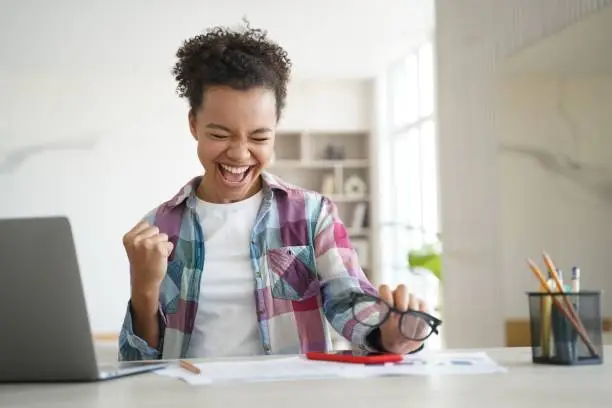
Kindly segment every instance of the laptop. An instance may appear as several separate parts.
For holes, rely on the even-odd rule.
[[[152,361],[120,362],[103,365],[98,364],[87,311],[71,226],[67,217],[51,217],[0,219],[0,308],[2,315],[0,319],[0,382],[88,382],[112,379],[147,372],[164,367],[168,364]]]

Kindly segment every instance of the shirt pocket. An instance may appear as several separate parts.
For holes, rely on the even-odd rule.
[[[300,301],[306,300],[318,295],[320,291],[319,280],[316,271],[314,252],[312,246],[287,246],[279,248],[267,249],[266,254],[267,272],[269,280],[271,295],[274,298],[283,300]]]
[[[160,290],[160,302],[164,313],[169,314],[177,313],[180,295],[183,266],[183,262],[177,260],[173,260],[168,263],[165,277],[162,282]]]

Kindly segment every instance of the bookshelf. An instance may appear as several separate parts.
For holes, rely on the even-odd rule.
[[[360,264],[370,279],[375,245],[371,232],[372,197],[370,193],[371,178],[370,132],[357,130],[353,131],[332,130],[328,131],[277,131],[275,145],[275,158],[268,170],[288,182],[310,190],[318,191],[333,200],[337,207],[339,215],[346,227],[353,245],[358,253]]]

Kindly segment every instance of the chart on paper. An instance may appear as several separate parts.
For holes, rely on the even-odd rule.
[[[406,356],[401,363],[380,365],[368,365],[306,360],[303,356],[297,356],[243,360],[226,360],[200,363],[195,365],[200,369],[200,374],[194,374],[178,366],[171,366],[155,373],[164,376],[179,379],[193,385],[205,385],[241,382],[284,381],[328,379],[338,379],[397,376],[469,375],[503,373],[507,371],[504,367],[500,366],[484,352],[468,353],[454,353],[434,352]]]
[[[436,353],[407,355],[402,362],[391,366],[379,367],[368,367],[367,371],[373,376],[402,375],[464,375],[485,374],[502,373],[507,372],[507,369],[499,365],[484,352],[464,353],[453,353],[436,352]]]

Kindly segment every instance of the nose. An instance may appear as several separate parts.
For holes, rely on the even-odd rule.
[[[247,161],[251,158],[251,153],[248,147],[247,143],[240,141],[236,141],[230,145],[226,153],[227,157],[232,160],[238,163]]]

